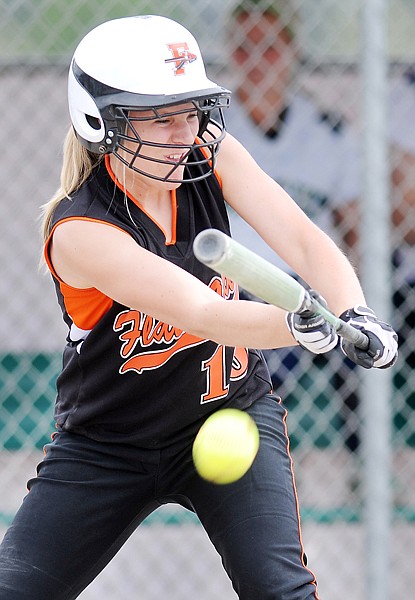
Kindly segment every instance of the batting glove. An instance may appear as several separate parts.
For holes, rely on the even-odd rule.
[[[384,369],[389,367],[396,363],[398,355],[398,336],[391,326],[386,323],[379,320],[372,309],[362,306],[357,306],[346,311],[340,315],[340,318],[355,327],[363,331],[369,339],[369,347],[365,350],[360,349],[344,339],[341,340],[341,347],[346,356],[358,365],[368,369],[373,367]]]
[[[292,335],[299,345],[315,354],[320,354],[325,353],[333,349],[337,344],[338,340],[338,336],[334,327],[330,324],[321,316],[308,310],[301,313],[288,313],[286,319],[288,327]],[[308,293],[321,304],[327,308],[326,300],[312,289]]]

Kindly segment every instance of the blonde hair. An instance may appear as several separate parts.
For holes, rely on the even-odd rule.
[[[54,211],[60,202],[65,198],[70,198],[71,194],[79,188],[86,180],[90,175],[95,166],[103,159],[103,156],[94,154],[87,150],[77,139],[72,126],[68,132],[63,145],[63,160],[60,178],[60,186],[50,200],[42,206],[42,213],[41,215],[43,239],[46,241],[50,233],[52,219]]]

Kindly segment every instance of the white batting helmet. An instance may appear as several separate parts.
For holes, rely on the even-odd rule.
[[[113,153],[132,169],[148,176],[154,177],[134,166],[135,159],[139,156],[145,141],[140,139],[128,115],[129,111],[153,111],[150,118],[159,118],[158,108],[192,102],[198,112],[200,125],[197,143],[191,146],[173,145],[181,149],[184,161],[188,166],[201,164],[209,165],[209,170],[189,178],[194,181],[208,176],[212,171],[220,144],[225,134],[225,129],[222,108],[228,106],[231,92],[207,78],[204,64],[197,41],[185,27],[166,17],[148,15],[111,20],[97,26],[82,39],[75,51],[70,67],[68,83],[68,98],[71,121],[78,139],[91,152],[100,154]],[[177,163],[165,162],[173,167],[163,180],[180,181],[172,178],[173,171],[178,167]],[[196,154],[189,156],[195,147],[206,148],[207,152]],[[131,142],[136,142],[136,151],[131,151]],[[126,153],[132,158],[125,160]],[[121,147],[122,157],[118,151]]]

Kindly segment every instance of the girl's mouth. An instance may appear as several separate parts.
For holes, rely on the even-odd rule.
[[[175,154],[167,155],[166,158],[169,162],[174,163],[176,164],[181,162],[185,156],[184,152],[180,154]]]

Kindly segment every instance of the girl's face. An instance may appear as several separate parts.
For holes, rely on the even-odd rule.
[[[141,173],[158,180],[178,180],[182,179],[187,156],[193,145],[199,129],[199,123],[198,112],[192,103],[187,103],[182,105],[158,109],[156,118],[153,110],[143,111],[129,111],[126,138],[122,140],[118,151],[122,158]]]

